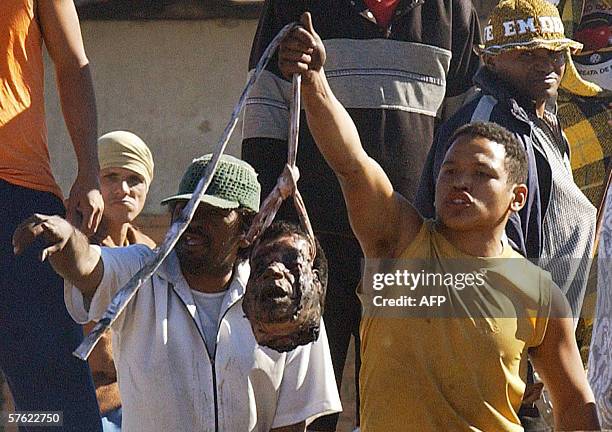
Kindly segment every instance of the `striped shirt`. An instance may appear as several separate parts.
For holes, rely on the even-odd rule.
[[[562,137],[555,120],[547,116],[548,122],[530,115],[533,125],[533,142],[546,156],[552,170],[551,192],[548,206],[543,220],[542,233],[542,252],[539,263],[542,268],[550,272],[554,281],[562,290],[570,303],[575,319],[579,316],[586,289],[586,285],[591,264],[591,258],[596,226],[596,209],[582,192],[573,180],[567,143]]]

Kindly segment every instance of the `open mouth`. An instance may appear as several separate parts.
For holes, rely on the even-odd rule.
[[[247,287],[247,297],[246,301],[251,309],[256,309],[257,321],[277,324],[290,322],[295,316],[299,307],[295,299],[291,297],[291,289],[286,281],[278,280],[264,282],[258,279],[255,284]]]
[[[473,204],[473,200],[471,196],[467,193],[462,193],[456,194],[450,194],[446,202],[450,205],[454,207],[468,207]]]

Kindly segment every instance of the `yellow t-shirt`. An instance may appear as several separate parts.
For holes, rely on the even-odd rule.
[[[500,258],[473,258],[462,253],[437,232],[433,221],[426,221],[417,237],[396,262],[424,259],[430,264],[427,272],[453,273],[453,265],[472,266],[468,271],[481,271],[481,285],[459,290],[449,287],[441,288],[448,301],[449,308],[445,314],[429,317],[399,316],[397,312],[384,308],[371,307],[372,297],[364,286],[359,295],[365,310],[360,331],[362,365],[360,374],[361,414],[361,430],[365,432],[522,431],[517,413],[525,387],[528,348],[539,345],[543,339],[550,312],[551,284],[550,275],[531,263],[506,245]],[[426,288],[419,288],[411,293],[418,296]]]

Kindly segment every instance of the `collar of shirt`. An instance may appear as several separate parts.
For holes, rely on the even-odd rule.
[[[381,6],[379,9],[387,9],[392,6],[393,10],[389,14],[387,25],[378,21],[378,16],[376,11],[369,7],[368,3],[374,3],[377,1],[363,0],[349,0],[351,6],[355,8],[360,15],[369,21],[380,26],[390,32],[390,27],[394,18],[404,15],[416,7],[425,3],[425,0],[383,0],[380,2]]]
[[[384,28],[387,28],[399,3],[399,0],[364,0],[365,4],[373,14],[375,18],[378,25]]]

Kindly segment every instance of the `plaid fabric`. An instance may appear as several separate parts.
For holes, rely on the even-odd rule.
[[[570,145],[571,163],[575,182],[594,205],[599,209],[605,192],[605,184],[612,166],[612,128],[608,123],[612,118],[609,105],[612,101],[612,96],[609,92],[596,97],[585,98],[573,95],[566,92],[560,92],[558,103],[559,107],[558,116],[561,125]],[[597,260],[594,260],[587,284],[587,292],[583,303],[582,318],[579,323],[576,336],[584,366],[588,359],[596,298],[597,282]]]
[[[558,115],[561,125],[570,145],[571,163],[575,182],[596,208],[599,208],[604,192],[605,183],[612,165],[612,128],[609,123],[612,119],[612,113],[608,107],[612,101],[612,94],[608,92],[597,97],[580,97],[563,92],[559,96],[559,106]]]

